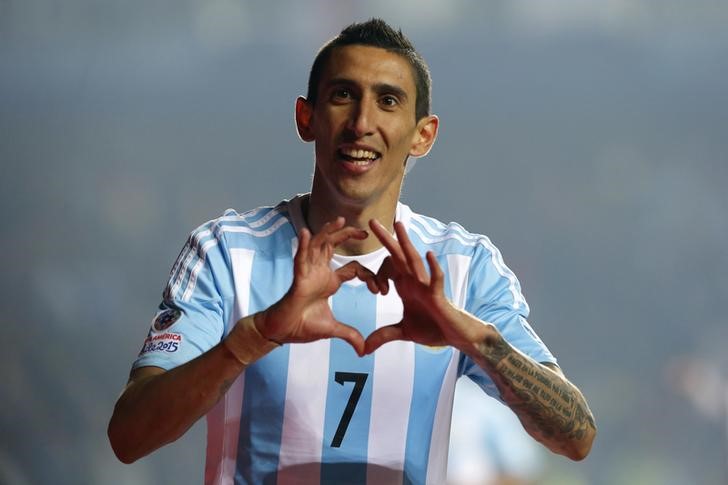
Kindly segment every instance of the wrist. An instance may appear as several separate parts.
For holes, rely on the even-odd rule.
[[[451,344],[463,353],[476,360],[482,360],[484,356],[490,353],[493,346],[497,341],[502,340],[502,336],[493,324],[483,321],[470,313],[451,304],[453,313],[449,318],[453,321],[457,321],[460,329],[459,334]]]
[[[256,324],[256,317],[261,314],[255,314],[240,319],[228,336],[224,339],[222,343],[242,365],[247,366],[259,359],[271,351],[280,346],[280,344],[269,339],[262,334]]]
[[[484,365],[493,368],[501,360],[513,349],[492,323],[483,321],[472,315],[461,310],[464,319],[468,320],[471,324],[467,326],[468,331],[463,334],[464,340],[462,344],[458,346],[459,350],[467,355],[482,366]]]
[[[286,335],[281,333],[281,325],[278,325],[278,322],[287,320],[286,315],[294,314],[297,312],[291,309],[290,303],[286,300],[291,298],[286,295],[282,299],[275,303],[265,310],[259,312],[251,316],[256,331],[265,339],[274,343],[279,346],[286,342]]]

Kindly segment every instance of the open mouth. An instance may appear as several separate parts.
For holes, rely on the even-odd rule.
[[[370,165],[381,157],[381,154],[375,151],[358,148],[343,148],[338,150],[339,157],[344,161],[358,167],[366,167]]]

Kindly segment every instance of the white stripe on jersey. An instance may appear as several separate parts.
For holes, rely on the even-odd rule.
[[[236,380],[227,392],[224,398],[219,401],[207,414],[207,454],[205,470],[205,485],[215,485],[232,484],[235,476],[237,461],[237,452],[239,425],[241,415],[244,384],[244,372]]]
[[[231,258],[233,273],[233,280],[235,287],[235,305],[233,310],[232,323],[236,322],[241,318],[248,315],[250,300],[250,291],[253,261],[255,257],[255,251],[247,248],[230,248],[229,253]],[[228,325],[226,329],[226,336],[232,328],[232,325]]]
[[[462,244],[471,247],[476,245],[477,241],[475,238],[467,238],[460,234],[453,232],[442,232],[438,234],[433,234],[426,230],[424,225],[421,227],[415,224],[411,224],[408,228],[419,235],[423,242],[430,245],[446,241],[447,240],[452,239],[456,240]],[[417,217],[412,219],[420,221]]]
[[[320,482],[320,466],[295,467],[295,465],[321,463],[329,372],[330,339],[322,339],[308,344],[290,344],[287,382],[279,458],[277,480],[278,485]]]
[[[427,484],[439,485],[446,482],[447,460],[454,391],[460,353],[457,349],[453,349],[452,355],[441,386],[434,418],[428,458],[427,477]]]
[[[287,217],[282,216],[274,222],[271,226],[264,230],[257,230],[248,226],[252,226],[252,224],[244,226],[233,226],[227,225],[220,228],[223,232],[243,233],[252,235],[258,237],[267,237],[273,233],[282,226],[290,222]]]
[[[231,213],[234,215],[224,215],[214,220],[216,223],[231,222],[236,222],[243,223],[249,227],[256,228],[266,224],[268,222],[274,217],[285,212],[284,208],[280,207],[262,207],[240,214],[233,209],[226,209],[225,214]],[[264,212],[267,214],[259,219],[254,221],[255,217]]]
[[[467,295],[466,296],[467,289],[470,263],[472,258],[469,256],[453,254],[446,255],[447,261],[449,280],[451,292],[451,296],[455,305],[461,309],[465,308]]]
[[[184,280],[190,265],[198,255],[198,248],[202,239],[212,235],[211,229],[206,229],[198,232],[193,232],[188,239],[185,252],[179,256],[172,271],[172,274],[177,271],[176,277],[171,275],[170,280],[174,279],[174,283],[168,289],[168,294],[169,298],[176,298],[181,285]]]
[[[374,355],[374,363],[368,449],[367,484],[372,485],[401,482],[404,465],[411,399],[414,382],[414,346],[411,342],[395,341],[380,347]],[[376,321],[376,328],[400,322],[403,312],[403,304],[392,284],[389,294],[377,296]],[[392,395],[402,396],[397,403],[392,403]]]
[[[274,217],[282,213],[281,208],[276,208],[271,210],[263,217],[257,220],[248,223],[249,227],[256,228],[266,224],[268,222]],[[247,220],[253,216],[258,214],[252,213],[248,213],[250,214],[245,214]]]
[[[189,301],[195,288],[198,275],[204,264],[204,257],[211,247],[218,245],[217,239],[210,239],[203,244],[200,249],[202,256],[196,263],[190,272],[190,275],[186,290],[181,299],[184,301]]]
[[[191,263],[195,256],[196,250],[194,239],[191,237],[189,241],[187,250],[186,250],[184,258],[180,256],[180,260],[184,262],[179,266],[177,275],[169,291],[170,298],[176,298],[177,294],[187,272],[189,264]]]
[[[214,484],[219,485],[233,483],[238,458],[237,454],[244,385],[244,372],[236,380],[229,390],[208,415],[208,455],[206,461],[208,468],[205,475],[205,483],[209,485]],[[255,251],[244,248],[232,248],[229,250],[233,269],[233,276],[236,292],[235,306],[232,313],[230,324],[226,325],[226,336],[236,321],[249,313],[250,289],[252,268]],[[219,467],[216,471],[215,466]],[[222,433],[217,435],[213,433]]]

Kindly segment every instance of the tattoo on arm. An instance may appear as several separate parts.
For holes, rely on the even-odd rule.
[[[495,371],[491,373],[505,401],[517,414],[526,428],[548,441],[555,439],[582,440],[588,431],[596,430],[593,417],[581,392],[565,378],[543,365],[536,363],[510,346],[504,339],[500,338],[496,342],[489,344],[484,355],[487,367]]]

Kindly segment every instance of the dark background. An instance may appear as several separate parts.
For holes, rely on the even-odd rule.
[[[202,483],[204,423],[174,444],[128,467],[115,460],[104,433],[108,418],[148,328],[170,268],[189,231],[228,208],[249,209],[309,190],[313,149],[297,140],[292,119],[294,98],[305,91],[308,69],[318,47],[349,22],[379,15],[405,30],[431,65],[435,112],[441,116],[441,135],[430,156],[420,161],[405,183],[403,200],[417,210],[489,235],[520,279],[532,309],[531,321],[573,381],[584,391],[597,418],[600,431],[591,455],[583,464],[548,455],[544,484],[726,484],[727,330],[724,308],[728,293],[728,6],[722,1],[474,1],[261,2],[228,0],[123,2],[82,0],[2,0],[0,6],[0,205],[3,210],[0,333],[5,350],[0,356],[0,482],[92,484]]]

